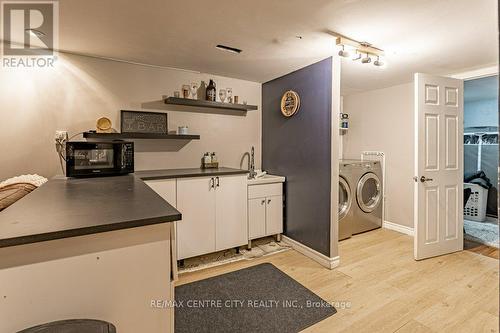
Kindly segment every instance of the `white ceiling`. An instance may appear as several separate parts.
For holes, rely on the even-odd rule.
[[[355,39],[368,42],[386,51],[388,67],[384,69],[343,60],[342,87],[344,94],[389,86],[411,81],[413,73],[418,71],[434,74],[444,74],[496,64],[498,59],[497,0],[258,0],[202,0],[194,1],[152,0],[129,1],[117,0],[60,0],[60,49],[73,52],[120,59],[137,62],[192,70],[261,82],[265,82],[330,56],[335,52],[334,39],[326,30],[332,30]],[[224,44],[242,49],[243,53],[236,55],[215,49],[215,44]]]

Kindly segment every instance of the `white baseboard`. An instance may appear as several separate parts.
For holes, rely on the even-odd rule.
[[[383,224],[383,228],[389,229],[392,230],[405,234],[412,236],[414,236],[414,228],[402,225],[387,221],[384,221]]]
[[[332,269],[340,265],[340,260],[339,256],[331,258],[315,250],[310,248],[299,242],[288,237],[283,235],[282,240],[293,248],[293,249],[309,258],[317,262],[321,265],[329,269]]]

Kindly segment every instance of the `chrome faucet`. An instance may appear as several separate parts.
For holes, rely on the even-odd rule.
[[[252,179],[256,177],[255,166],[254,148],[252,145],[251,152],[252,153],[246,152],[244,153],[241,159],[240,166],[241,169],[245,158],[246,157],[248,157],[248,162],[247,169],[249,172],[249,174],[248,179]]]

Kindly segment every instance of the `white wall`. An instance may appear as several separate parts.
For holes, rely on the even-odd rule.
[[[350,126],[348,133],[343,138],[344,145],[343,150],[344,158],[359,159],[362,151],[383,151],[386,155],[386,221],[406,226],[413,227],[413,196],[414,140],[413,83],[409,83],[386,88],[345,96],[343,100],[343,111],[349,114]]]
[[[256,148],[256,166],[260,168],[261,146],[261,84],[253,82],[191,72],[143,66],[72,55],[60,54],[55,69],[0,69],[0,179],[26,173],[36,173],[49,177],[62,172],[54,145],[54,133],[56,129],[67,130],[72,134],[95,128],[96,119],[102,116],[109,117],[113,122],[113,127],[119,129],[119,113],[121,109],[140,110],[143,103],[156,102],[148,105],[150,111],[168,111],[169,130],[175,130],[180,125],[188,125],[191,133],[201,135],[201,140],[193,140],[182,148],[175,142],[141,142],[136,153],[136,170],[169,168],[198,167],[203,153],[207,151],[217,151],[221,165],[229,167],[239,167],[242,154],[250,149],[252,145]],[[180,90],[182,85],[203,80],[208,83],[209,78],[215,79],[218,88],[232,87],[234,95],[238,95],[240,99],[259,106],[259,110],[248,112],[246,116],[192,112],[194,108],[186,108],[181,113],[178,107],[167,107],[160,102],[163,95],[173,95],[173,90]]]

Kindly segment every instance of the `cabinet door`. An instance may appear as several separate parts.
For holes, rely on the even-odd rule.
[[[163,179],[161,180],[153,180],[145,181],[146,184],[158,194],[166,201],[175,208],[177,207],[176,179]],[[173,222],[174,233],[176,233],[177,222]],[[175,250],[177,253],[177,244]]]
[[[266,198],[257,198],[255,199],[248,199],[248,224],[249,240],[253,239],[266,236]]]
[[[211,186],[211,178],[181,178],[177,180],[177,209],[182,213],[182,220],[177,222],[177,229],[178,259],[182,259],[208,253],[215,251],[215,220],[216,216],[215,211],[215,190]]]
[[[176,179],[169,179],[165,180],[152,180],[144,182],[157,193],[166,201],[172,206],[176,208],[177,204],[176,191]]]
[[[269,235],[278,234],[283,232],[283,207],[282,196],[271,196],[266,198],[267,202],[266,203],[266,234]]]
[[[216,250],[221,250],[243,245],[248,243],[247,201],[247,179],[246,175],[238,175],[236,176],[222,176],[218,177],[216,192]]]

